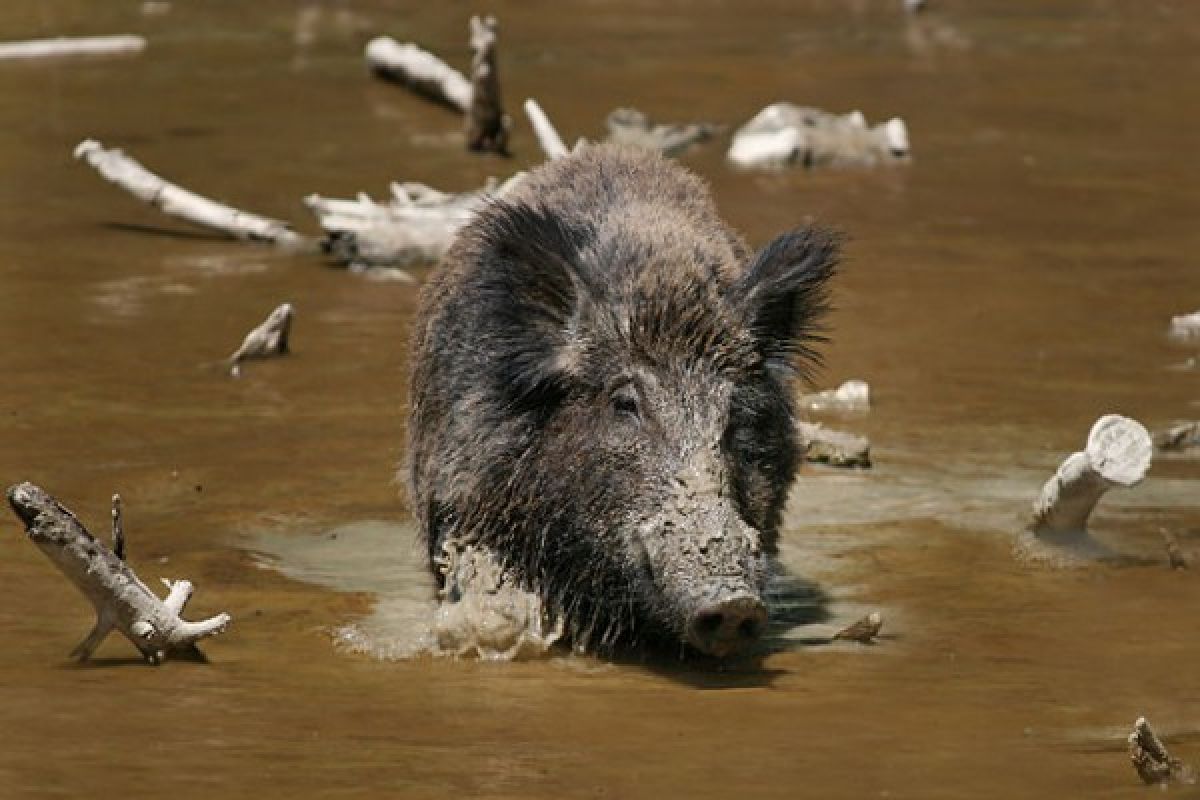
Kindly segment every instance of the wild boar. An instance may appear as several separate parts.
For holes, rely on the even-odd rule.
[[[462,231],[424,290],[413,338],[407,470],[412,505],[433,561],[447,540],[485,547],[564,624],[577,646],[597,650],[653,646],[724,657],[744,650],[761,636],[768,619],[762,594],[776,548],[785,499],[798,465],[793,408],[794,383],[814,365],[839,245],[835,234],[810,226],[780,235],[755,254],[719,217],[705,184],[683,168],[647,150],[589,146],[534,170],[514,192],[485,206]]]

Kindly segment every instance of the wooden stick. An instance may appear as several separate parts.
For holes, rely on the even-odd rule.
[[[864,437],[828,428],[820,424],[801,421],[796,421],[796,427],[805,461],[839,467],[856,467],[867,468],[871,466],[869,441]]]
[[[166,214],[206,228],[218,231],[234,238],[267,242],[284,247],[300,249],[313,246],[309,239],[294,232],[286,222],[260,216],[224,205],[173,184],[154,174],[120,150],[106,148],[97,141],[89,139],[79,143],[74,152],[75,158],[83,160],[99,172],[101,176]]]
[[[1135,722],[1134,731],[1127,737],[1131,762],[1141,778],[1146,785],[1166,784],[1173,781],[1183,783],[1195,783],[1195,776],[1190,768],[1178,759],[1171,756],[1165,746],[1151,728],[1144,717],[1139,717]]]
[[[119,494],[113,494],[111,502],[113,552],[120,560],[125,561],[125,545],[121,513],[121,499]]]
[[[508,155],[507,149],[511,119],[504,113],[496,61],[497,23],[495,16],[480,17],[472,16],[469,25],[469,39],[472,52],[471,85],[471,96],[467,114],[467,146],[470,151],[491,152]]]
[[[566,156],[569,152],[561,137],[539,105],[533,98],[528,98],[524,104],[524,110],[531,123],[536,137],[547,158],[552,160]]]
[[[1040,537],[1085,533],[1089,516],[1102,495],[1112,487],[1133,487],[1143,479],[1150,466],[1153,448],[1150,436],[1144,427],[1134,420],[1116,415],[1106,415],[1098,420],[1090,431],[1085,450],[1073,454],[1063,461],[1054,475],[1047,481],[1034,505],[1033,531]]]
[[[65,37],[0,43],[0,60],[9,60],[85,55],[109,55],[141,52],[146,46],[146,38],[135,35],[108,35],[91,37]]]
[[[1200,446],[1200,420],[1177,425],[1154,436],[1154,443],[1156,448],[1163,451],[1181,451]]]
[[[777,103],[765,108],[734,134],[727,158],[737,166],[751,168],[769,168],[793,165],[810,166],[872,166],[878,164],[907,161],[911,154],[906,124],[899,117],[874,126],[868,126],[862,113],[833,114],[819,109],[798,106],[788,103]]]
[[[849,626],[835,633],[831,640],[844,640],[853,641],[864,644],[872,644],[883,626],[883,616],[878,612],[871,613]]]
[[[400,43],[387,36],[374,38],[366,45],[365,56],[368,64],[375,75],[400,84],[426,98],[447,106],[463,114],[469,114],[472,103],[472,84],[459,72],[434,55],[411,43]]]
[[[166,602],[159,600],[124,561],[92,536],[74,515],[43,490],[29,482],[9,487],[8,498],[12,509],[26,527],[29,538],[36,544],[93,605],[97,618],[94,628],[71,653],[72,658],[86,661],[112,630],[118,630],[129,639],[149,663],[159,665],[172,653],[195,652],[198,640],[222,632],[231,620],[230,615],[223,613],[199,622],[186,622],[178,616],[192,587],[184,580],[173,585]]]
[[[294,315],[293,307],[288,303],[283,303],[272,311],[265,321],[246,335],[241,345],[229,359],[232,377],[240,376],[240,365],[245,360],[287,354],[290,329]]]

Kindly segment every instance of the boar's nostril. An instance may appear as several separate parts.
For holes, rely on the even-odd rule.
[[[687,633],[688,642],[700,652],[718,657],[725,657],[748,646],[761,636],[766,626],[767,612],[763,602],[752,594],[746,593],[725,597],[707,604],[695,611],[689,621]]]

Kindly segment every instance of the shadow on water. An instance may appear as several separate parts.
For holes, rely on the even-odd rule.
[[[231,241],[229,237],[221,234],[192,230],[166,228],[155,225],[109,221],[101,223],[104,228],[130,233],[176,239],[207,241]]]

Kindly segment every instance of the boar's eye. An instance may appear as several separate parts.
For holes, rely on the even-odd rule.
[[[636,421],[640,420],[640,413],[638,393],[633,383],[626,383],[614,390],[611,396],[612,407],[618,415],[626,416]]]

